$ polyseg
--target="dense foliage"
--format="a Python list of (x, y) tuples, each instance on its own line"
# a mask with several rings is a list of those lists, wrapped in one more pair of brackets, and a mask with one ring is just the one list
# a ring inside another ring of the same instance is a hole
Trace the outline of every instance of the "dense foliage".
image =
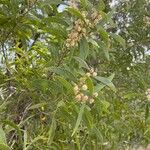
[(119, 1), (115, 0), (115, 4), (108, 0), (71, 0), (67, 1), (57, 0), (0, 0), (0, 58), (1, 62), (0, 69), (0, 150), (7, 150), (11, 149), (18, 150), (61, 150), (65, 149), (78, 150), (109, 150), (126, 149), (130, 147), (147, 146), (150, 142), (150, 118), (149, 114), (150, 98), (150, 58), (148, 52), (150, 45), (150, 14), (149, 10), (150, 4), (148, 0)]

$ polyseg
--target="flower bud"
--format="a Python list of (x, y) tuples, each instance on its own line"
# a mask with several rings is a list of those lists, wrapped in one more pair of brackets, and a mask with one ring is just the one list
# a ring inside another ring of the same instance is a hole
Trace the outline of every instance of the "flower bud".
[(95, 98), (98, 97), (98, 93), (96, 92), (94, 93), (93, 94), (93, 95)]
[(148, 101), (150, 101), (150, 95), (145, 96), (147, 97)]
[(92, 74), (94, 72), (94, 68), (91, 68), (90, 71)]
[(78, 26), (77, 29), (78, 33), (79, 32), (82, 30), (80, 26)]
[(73, 41), (71, 41), (70, 46), (72, 46), (72, 48), (75, 44), (75, 42)]
[(74, 91), (78, 91), (79, 89), (77, 85), (74, 87)]
[(84, 27), (82, 30), (83, 33), (86, 33), (86, 29)]
[(94, 99), (90, 99), (89, 102), (90, 104), (94, 103)]
[(81, 99), (81, 95), (79, 94), (74, 98), (78, 101), (82, 100)]
[(86, 84), (85, 83), (82, 87), (82, 90), (87, 90), (88, 88)]
[(84, 96), (83, 96), (82, 100), (85, 101), (89, 100), (88, 99), (88, 96), (86, 95)]
[(93, 72), (92, 76), (93, 74), (93, 77), (95, 77), (97, 76), (97, 72)]
[(74, 38), (78, 37), (78, 32), (76, 32), (72, 34), (72, 38)]
[(89, 77), (92, 75), (90, 73), (86, 73), (86, 76)]
[(80, 80), (80, 82), (85, 82), (86, 78), (84, 77), (82, 77), (78, 80)]
[(43, 112), (45, 108), (42, 106), (41, 108)]
[(69, 43), (68, 43), (66, 43), (66, 47), (68, 47), (69, 49), (70, 45)]
[(91, 15), (91, 18), (94, 19), (96, 18), (97, 14), (97, 12), (93, 12)]

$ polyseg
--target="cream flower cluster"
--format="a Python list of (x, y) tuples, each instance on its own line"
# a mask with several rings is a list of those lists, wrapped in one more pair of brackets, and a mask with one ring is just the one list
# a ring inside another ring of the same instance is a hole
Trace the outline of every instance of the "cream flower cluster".
[(147, 89), (147, 91), (145, 93), (148, 100), (149, 102), (150, 100), (150, 89)]
[[(68, 48), (73, 47), (79, 42), (82, 37), (86, 37), (87, 36), (89, 32), (87, 30), (88, 26), (89, 28), (93, 28), (102, 18), (102, 16), (97, 10), (93, 9), (92, 12), (82, 11), (81, 13), (84, 18), (84, 21), (80, 19), (78, 19), (75, 21), (73, 26), (69, 34), (68, 33), (68, 37), (65, 42), (65, 46)], [(69, 3), (70, 3), (70, 7), (72, 7), (76, 9), (78, 9), (76, 5), (77, 5), (75, 0), (70, 0)]]
[(146, 25), (146, 26), (150, 26), (150, 17), (146, 16), (143, 18), (143, 20)]
[(76, 45), (78, 41), (80, 41), (81, 38), (85, 36), (86, 36), (86, 28), (83, 26), (85, 26), (83, 21), (81, 19), (77, 19), (79, 20), (76, 20), (73, 27), (71, 31), (72, 32), (68, 34), (68, 37), (66, 41), (66, 46), (67, 48), (72, 47)]
[(93, 69), (95, 68), (91, 68), (89, 72), (85, 74), (87, 75), (86, 76), (90, 77), (94, 77), (98, 75), (97, 74), (96, 70)]
[(91, 15), (90, 16), (91, 25), (92, 27), (99, 23), (100, 20), (102, 20), (102, 16), (98, 11), (94, 9)]
[(78, 84), (74, 84), (74, 88), (75, 100), (78, 102), (83, 102), (81, 103), (89, 102), (90, 104), (94, 103), (94, 99), (98, 97), (98, 93), (96, 92), (95, 92), (91, 95), (88, 94), (88, 87), (86, 83), (87, 76), (88, 77), (93, 76), (93, 77), (97, 75), (97, 71), (96, 73), (93, 68), (92, 68), (90, 72), (86, 73), (86, 76), (80, 78), (79, 82)]

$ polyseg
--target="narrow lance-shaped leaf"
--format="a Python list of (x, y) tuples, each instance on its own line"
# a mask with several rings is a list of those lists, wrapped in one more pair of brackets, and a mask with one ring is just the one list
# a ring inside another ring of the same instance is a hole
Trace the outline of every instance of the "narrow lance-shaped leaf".
[(74, 16), (79, 18), (83, 20), (84, 22), (84, 18), (80, 12), (81, 11), (76, 10), (78, 9), (72, 8), (67, 8), (66, 10), (71, 14)]
[[(94, 92), (98, 92), (103, 89), (106, 85), (107, 84), (102, 84), (101, 83), (97, 84), (94, 88)], [(110, 83), (114, 77), (115, 74), (113, 74), (106, 79), (110, 80)]]
[(109, 36), (105, 29), (101, 26), (99, 26), (98, 28), (99, 34), (100, 32), (100, 35), (104, 41), (104, 42), (108, 43), (109, 37)]
[(124, 39), (119, 35), (114, 34), (110, 34), (114, 39), (117, 43), (118, 42), (124, 49), (126, 47), (126, 43)]
[(95, 126), (94, 126), (93, 130), (97, 137), (99, 141), (99, 142), (103, 142), (103, 137), (99, 129)]
[(0, 125), (0, 141), (1, 143), (5, 143), (6, 145), (6, 138), (5, 133)]
[(80, 58), (78, 57), (74, 57), (76, 61), (77, 60), (79, 62), (80, 66), (84, 68), (89, 70), (90, 69), (86, 62)]
[(27, 144), (27, 132), (28, 131), (24, 130), (24, 138), (23, 142), (24, 140), (23, 146), (23, 150), (26, 150)]
[(37, 109), (42, 107), (48, 104), (44, 102), (43, 103), (39, 103), (31, 106), (27, 109), (30, 110)]
[(4, 143), (1, 143), (0, 141), (0, 150), (11, 150), (11, 148)]
[(8, 125), (15, 129), (17, 132), (20, 145), (21, 146), (23, 142), (22, 141), (22, 134), (20, 129), (18, 125), (15, 124), (15, 123), (8, 120), (1, 121), (3, 122), (3, 123)]
[(105, 9), (105, 4), (103, 0), (99, 0), (98, 2), (98, 6), (97, 6), (100, 11), (101, 9), (101, 11)]
[(80, 124), (82, 120), (82, 117), (84, 112), (85, 104), (83, 104), (80, 109), (76, 123), (72, 134), (71, 136), (73, 136), (76, 132), (77, 131)]
[(33, 145), (38, 141), (39, 141), (43, 140), (44, 142), (48, 139), (43, 136), (38, 136), (32, 140), (26, 148), (26, 150), (30, 150), (32, 145)]
[(55, 133), (56, 127), (56, 121), (54, 117), (53, 117), (52, 121), (49, 132), (48, 134), (49, 134), (48, 140), (48, 144), (51, 145), (52, 144)]
[(98, 76), (96, 76), (95, 79), (103, 83), (103, 84), (108, 86), (109, 87), (114, 91), (116, 91), (116, 89), (114, 85), (109, 78), (102, 77)]
[(73, 88), (71, 84), (66, 80), (63, 78), (59, 76), (56, 77), (56, 78), (67, 90), (69, 92), (73, 93)]
[(79, 48), (80, 52), (80, 58), (84, 60), (86, 59), (89, 53), (89, 45), (86, 39), (84, 38), (80, 40)]

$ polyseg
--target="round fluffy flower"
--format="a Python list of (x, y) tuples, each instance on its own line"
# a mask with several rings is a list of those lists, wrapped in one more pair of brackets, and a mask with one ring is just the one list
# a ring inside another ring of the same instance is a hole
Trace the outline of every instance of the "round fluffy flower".
[(86, 84), (85, 83), (82, 87), (82, 90), (87, 90), (88, 88)]
[(93, 77), (97, 76), (97, 72), (93, 72), (92, 76), (93, 74)]
[(83, 96), (82, 100), (85, 101), (89, 100), (88, 99), (88, 96), (86, 95), (84, 96)]
[(150, 89), (147, 89), (147, 91), (145, 93), (148, 100), (149, 102), (150, 100)]
[(75, 98), (77, 101), (81, 101), (82, 96), (79, 94), (78, 95), (77, 94)]
[(86, 76), (89, 77), (92, 75), (90, 73), (86, 73)]
[(78, 86), (77, 84), (74, 88), (75, 91), (79, 90)]
[(89, 102), (90, 104), (94, 103), (94, 99), (90, 99)]
[(98, 93), (96, 92), (94, 93), (93, 94), (94, 97), (98, 97)]

